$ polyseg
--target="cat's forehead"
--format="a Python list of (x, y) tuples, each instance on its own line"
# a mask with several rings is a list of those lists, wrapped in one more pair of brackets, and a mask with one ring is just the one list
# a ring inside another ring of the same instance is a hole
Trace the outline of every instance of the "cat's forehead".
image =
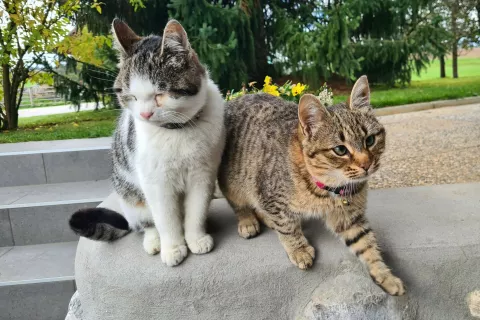
[(367, 136), (380, 130), (382, 126), (378, 121), (373, 114), (356, 110), (351, 110), (347, 105), (342, 103), (327, 108), (329, 114), (328, 118), (324, 120), (315, 135), (318, 141), (328, 143), (338, 143), (348, 141), (352, 143), (362, 140)]
[(148, 91), (169, 90), (173, 88), (185, 90), (192, 94), (196, 93), (201, 84), (202, 78), (205, 74), (205, 70), (195, 58), (186, 50), (170, 41), (163, 42), (163, 52), (162, 49), (162, 38), (158, 36), (151, 36), (143, 39), (137, 44), (131, 56), (125, 60), (121, 68), (123, 76), (122, 81), (131, 91), (145, 92)]

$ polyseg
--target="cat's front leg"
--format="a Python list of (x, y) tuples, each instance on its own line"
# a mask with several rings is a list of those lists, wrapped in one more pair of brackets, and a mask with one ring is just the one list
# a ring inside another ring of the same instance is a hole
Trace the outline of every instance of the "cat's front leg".
[(171, 183), (157, 182), (153, 183), (143, 182), (142, 188), (151, 211), (155, 225), (160, 236), (160, 242), (161, 246), (160, 253), (162, 261), (169, 266), (173, 266), (177, 265), (183, 261), (187, 255), (188, 251), (184, 240), (180, 202), (180, 197)]
[(257, 211), (258, 216), (264, 224), (276, 231), (279, 239), (287, 254), (291, 262), (299, 268), (303, 270), (309, 269), (313, 265), (313, 261), (315, 257), (315, 250), (309, 243), (303, 233), (301, 226), (301, 220), (285, 213), (281, 211), (276, 213), (273, 209), (270, 213), (260, 210)]
[(210, 174), (204, 173), (206, 174), (197, 174), (190, 176), (187, 184), (187, 188), (185, 196), (185, 238), (188, 246), (191, 251), (196, 254), (202, 254), (210, 252), (213, 248), (214, 244), (213, 238), (205, 232), (205, 225), (209, 206), (213, 193), (215, 184), (215, 180)]
[(351, 212), (344, 212), (337, 214), (333, 213), (327, 220), (327, 225), (334, 231), (343, 238), (347, 247), (367, 265), (372, 280), (390, 295), (402, 295), (406, 292), (403, 283), (398, 277), (394, 276), (389, 268), (384, 262), (374, 234), (370, 227), (362, 209), (358, 209)]

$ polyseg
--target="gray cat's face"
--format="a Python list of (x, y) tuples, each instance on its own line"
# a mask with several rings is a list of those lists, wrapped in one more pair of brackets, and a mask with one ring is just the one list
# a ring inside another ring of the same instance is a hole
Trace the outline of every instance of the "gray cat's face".
[(114, 85), (121, 106), (130, 110), (135, 118), (159, 126), (169, 123), (184, 123), (195, 116), (204, 105), (207, 97), (207, 75), (205, 70), (198, 60), (197, 55), (190, 46), (184, 29), (177, 21), (171, 20), (166, 26), (162, 37), (158, 36), (139, 37), (124, 23), (116, 19), (113, 23), (113, 32), (116, 46), (120, 54), (119, 72)]
[(303, 142), (304, 159), (309, 172), (315, 179), (332, 186), (362, 181), (377, 171), (380, 165), (380, 159), (385, 149), (385, 130), (376, 118), (370, 106), (368, 81), (365, 76), (357, 81), (354, 87), (348, 104), (343, 103), (327, 108), (323, 107), (316, 97), (305, 95), (301, 100), (299, 106), (299, 116), (305, 138)]

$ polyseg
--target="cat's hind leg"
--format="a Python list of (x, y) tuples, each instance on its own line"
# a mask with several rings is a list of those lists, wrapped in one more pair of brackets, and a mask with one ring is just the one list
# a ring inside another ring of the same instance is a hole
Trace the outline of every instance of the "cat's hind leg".
[(238, 221), (238, 234), (242, 237), (246, 239), (252, 238), (260, 233), (260, 225), (259, 221), (256, 216), (254, 210), (248, 207), (234, 207), (235, 213), (237, 217)]
[(259, 234), (261, 229), (260, 228), (260, 224), (258, 219), (255, 214), (255, 210), (246, 204), (244, 203), (240, 204), (234, 201), (235, 200), (231, 198), (227, 200), (234, 211), (238, 221), (238, 234), (243, 238), (247, 239), (252, 238)]
[(139, 202), (135, 205), (132, 205), (121, 199), (121, 207), (125, 217), (134, 230), (138, 232), (144, 231), (143, 247), (146, 252), (151, 255), (159, 254), (160, 250), (160, 237), (157, 229), (154, 224), (152, 215), (150, 210), (143, 202)]

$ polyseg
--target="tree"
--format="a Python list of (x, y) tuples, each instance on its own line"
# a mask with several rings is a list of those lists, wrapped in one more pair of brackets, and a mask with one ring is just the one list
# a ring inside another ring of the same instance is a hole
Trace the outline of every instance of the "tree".
[[(85, 26), (82, 28), (76, 28), (56, 46), (57, 59), (55, 66), (44, 60), (43, 65), (46, 71), (53, 75), (54, 85), (56, 92), (74, 104), (79, 111), (81, 102), (86, 101), (95, 101), (98, 109), (100, 100), (104, 106), (113, 106), (118, 107), (116, 101), (113, 97), (112, 85), (115, 79), (116, 73), (116, 68), (115, 55), (112, 49), (112, 41), (110, 36), (99, 35), (95, 35)], [(93, 16), (99, 16), (94, 11)]]
[(441, 5), (440, 10), (444, 20), (443, 25), (449, 34), (449, 38), (446, 45), (449, 47), (452, 58), (452, 74), (453, 78), (458, 78), (458, 64), (459, 48), (469, 49), (472, 45), (472, 44), (478, 41), (480, 26), (479, 27), (480, 21), (478, 14), (479, 4), (479, 0), (440, 0)]
[(432, 11), (430, 7), (432, 2), (428, 0), (334, 0), (316, 3), (311, 10), (309, 19), (300, 20), (279, 10), (275, 11), (277, 36), (273, 46), (281, 59), (277, 60), (283, 68), (290, 69), (311, 85), (317, 85), (320, 77), (327, 78), (335, 74), (348, 80), (367, 73), (371, 82), (394, 84), (398, 82), (409, 83), (412, 72), (417, 72), (426, 66), (436, 49), (439, 30), (431, 24)]
[(70, 20), (79, 8), (78, 0), (66, 0), (62, 1), (44, 0), (29, 1), (25, 0), (3, 0), (0, 10), (0, 53), (2, 69), (3, 91), (3, 105), (0, 109), (0, 129), (15, 129), (18, 125), (18, 111), (22, 98), (23, 89), (28, 79), (38, 73), (38, 63), (48, 52), (52, 52), (56, 45), (67, 33)]

